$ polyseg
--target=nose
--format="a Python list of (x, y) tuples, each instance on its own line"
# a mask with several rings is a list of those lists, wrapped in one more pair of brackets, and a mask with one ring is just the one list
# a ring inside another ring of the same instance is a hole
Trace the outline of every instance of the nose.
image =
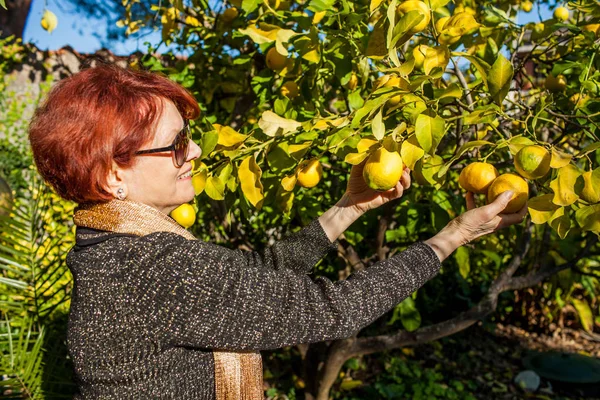
[(188, 156), (186, 161), (191, 161), (200, 157), (202, 153), (201, 149), (194, 141), (190, 141), (189, 144), (190, 147), (188, 152)]

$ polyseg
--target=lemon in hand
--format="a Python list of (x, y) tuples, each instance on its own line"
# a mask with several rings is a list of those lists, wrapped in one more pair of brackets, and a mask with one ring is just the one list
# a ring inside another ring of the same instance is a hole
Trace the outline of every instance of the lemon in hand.
[(196, 213), (194, 207), (191, 205), (186, 203), (181, 205), (172, 211), (170, 215), (174, 220), (182, 226), (187, 229), (193, 225), (196, 219)]
[(363, 171), (363, 177), (367, 185), (371, 188), (378, 191), (386, 191), (394, 187), (400, 179), (403, 171), (403, 163), (400, 154), (396, 151), (390, 152), (382, 146), (369, 156), (365, 164)]
[(488, 202), (491, 203), (501, 194), (506, 191), (510, 190), (514, 191), (511, 199), (503, 211), (503, 213), (514, 213), (523, 208), (527, 201), (529, 195), (528, 186), (525, 180), (517, 175), (508, 173), (501, 175), (493, 181), (488, 190)]
[(323, 171), (321, 163), (318, 160), (315, 159), (311, 160), (306, 160), (302, 162), (298, 168), (297, 177), (297, 184), (302, 187), (307, 188), (312, 188), (318, 184), (322, 177)]
[(499, 175), (498, 171), (492, 164), (481, 162), (474, 162), (465, 167), (461, 172), (459, 178), (459, 185), (464, 189), (471, 192), (479, 194), (486, 194), (489, 187), (492, 183)]

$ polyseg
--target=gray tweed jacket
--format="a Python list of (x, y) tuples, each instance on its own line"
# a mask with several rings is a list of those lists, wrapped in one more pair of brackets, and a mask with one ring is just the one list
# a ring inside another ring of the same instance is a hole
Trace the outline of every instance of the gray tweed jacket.
[(140, 237), (82, 228), (77, 228), (76, 243), (66, 259), (75, 281), (68, 327), (68, 348), (73, 361), (79, 392), (74, 399), (215, 399), (214, 364), (211, 349), (232, 350), (263, 350), (304, 343), (332, 340), (351, 336), (391, 309), (437, 273), (442, 265), (434, 252), (426, 243), (420, 242), (384, 261), (379, 262), (340, 281), (333, 282), (323, 277), (312, 278), (308, 275), (319, 260), (337, 245), (330, 242), (317, 219), (306, 227), (269, 247), (262, 253), (233, 250), (202, 241), (191, 241), (172, 233), (159, 232)]

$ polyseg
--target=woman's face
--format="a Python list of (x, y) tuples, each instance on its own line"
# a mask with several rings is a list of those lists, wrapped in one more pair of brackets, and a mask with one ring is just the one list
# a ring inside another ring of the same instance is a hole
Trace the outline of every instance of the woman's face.
[[(194, 189), (191, 181), (192, 161), (201, 155), (201, 148), (191, 140), (188, 155), (185, 163), (179, 169), (175, 166), (172, 151), (140, 155), (136, 156), (136, 162), (132, 168), (126, 169), (118, 169), (120, 185), (111, 184), (111, 191), (116, 194), (116, 190), (120, 187), (124, 188), (127, 199), (149, 205), (167, 214), (182, 204), (192, 201), (195, 195)], [(152, 143), (147, 145), (143, 149), (166, 147), (172, 144), (176, 136), (184, 128), (184, 120), (175, 106), (171, 101), (163, 100), (163, 113), (157, 124), (157, 129)]]

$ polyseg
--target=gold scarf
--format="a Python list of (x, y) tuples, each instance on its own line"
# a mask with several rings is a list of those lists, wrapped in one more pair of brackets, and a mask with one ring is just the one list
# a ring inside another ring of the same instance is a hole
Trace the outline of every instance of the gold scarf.
[[(155, 232), (171, 232), (184, 237), (189, 240), (197, 240), (193, 235), (167, 215), (150, 206), (127, 200), (113, 200), (105, 203), (83, 204), (76, 208), (74, 216), (75, 225), (90, 228), (120, 233), (128, 233), (143, 236)], [(215, 388), (217, 400), (248, 400), (263, 399), (262, 360), (259, 352), (237, 352), (213, 351), (215, 370)]]

